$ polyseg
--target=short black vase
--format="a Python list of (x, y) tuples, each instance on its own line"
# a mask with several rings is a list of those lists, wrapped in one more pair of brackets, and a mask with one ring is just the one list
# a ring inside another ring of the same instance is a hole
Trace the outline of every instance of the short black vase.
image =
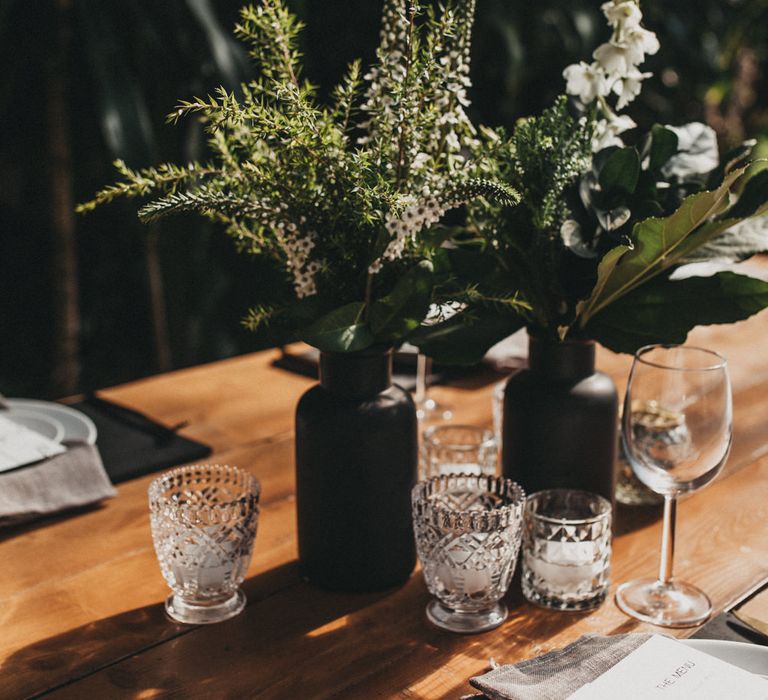
[(331, 590), (355, 592), (374, 592), (398, 586), (407, 580), (415, 565), (415, 550), (409, 494), (417, 479), (417, 421), (415, 407), (410, 394), (391, 382), (392, 350), (379, 350), (354, 353), (320, 353), (320, 383), (307, 391), (300, 399), (296, 415), (296, 491), (300, 574), (314, 584)]
[(517, 480), (528, 494), (545, 489), (562, 488), (580, 489), (600, 494), (613, 503), (614, 497), (618, 410), (617, 390), (611, 378), (603, 373), (595, 371), (595, 342), (587, 340), (567, 340), (563, 342), (531, 332), (529, 343), (529, 365), (511, 376), (506, 386), (504, 398), (502, 445), (502, 469), (504, 476)]

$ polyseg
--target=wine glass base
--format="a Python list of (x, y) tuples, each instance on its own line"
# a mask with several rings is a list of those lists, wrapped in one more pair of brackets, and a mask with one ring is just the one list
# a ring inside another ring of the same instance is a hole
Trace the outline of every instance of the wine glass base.
[(448, 421), (452, 419), (453, 415), (453, 411), (434, 400), (435, 399), (428, 398), (424, 400), (416, 402), (416, 411), (418, 420), (425, 421)]
[(616, 594), (616, 604), (625, 613), (633, 618), (659, 626), (677, 628), (698, 626), (707, 620), (712, 612), (712, 605), (707, 595), (694, 586), (675, 580), (666, 585), (656, 579), (647, 578), (627, 582), (618, 587)]
[(232, 596), (222, 602), (204, 605), (196, 604), (183, 600), (180, 596), (173, 594), (166, 599), (165, 604), (166, 613), (175, 621), (187, 624), (209, 624), (223, 621), (238, 615), (244, 608), (246, 604), (246, 596), (239, 587)]
[(453, 632), (465, 634), (479, 633), (493, 629), (499, 626), (507, 619), (508, 611), (507, 606), (500, 602), (490, 609), (476, 612), (459, 612), (446, 607), (437, 600), (433, 600), (427, 605), (426, 612), (427, 618), (437, 627)]

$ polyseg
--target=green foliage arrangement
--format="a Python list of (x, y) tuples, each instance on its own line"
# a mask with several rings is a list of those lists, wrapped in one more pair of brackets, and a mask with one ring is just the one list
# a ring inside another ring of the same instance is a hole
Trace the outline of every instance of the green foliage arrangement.
[(121, 179), (78, 208), (82, 213), (121, 196), (149, 198), (138, 214), (145, 223), (173, 214), (195, 212), (223, 224), (243, 253), (270, 256), (286, 270), (286, 283), (271, 300), (254, 305), (244, 322), (254, 331), (267, 327), (281, 341), (301, 339), (324, 351), (353, 352), (377, 344), (398, 345), (419, 328), (433, 304), (442, 301), (449, 291), (459, 298), (480, 296), (473, 285), (457, 288), (451, 268), (440, 264), (440, 236), (427, 235), (447, 210), (479, 196), (512, 206), (519, 199), (513, 188), (476, 177), (467, 156), (480, 147), (476, 132), (466, 115), (470, 41), (475, 1), (450, 1), (438, 14), (430, 1), (385, 0), (377, 62), (364, 76), (359, 61), (352, 64), (344, 81), (335, 89), (330, 107), (319, 103), (315, 87), (302, 79), (297, 39), (302, 26), (280, 0), (263, 0), (259, 5), (244, 7), (235, 33), (249, 44), (261, 78), (241, 86), (237, 94), (219, 88), (212, 96), (183, 101), (168, 117), (172, 123), (192, 114), (205, 120), (212, 160), (134, 170), (121, 161), (115, 163)]
[[(731, 270), (734, 264), (768, 248), (768, 170), (749, 164), (752, 142), (720, 156), (714, 131), (697, 122), (679, 127), (656, 125), (647, 133), (639, 133), (630, 117), (618, 113), (640, 93), (642, 81), (650, 75), (637, 69), (645, 55), (660, 48), (655, 35), (642, 27), (639, 5), (631, 0), (612, 0), (601, 6), (613, 30), (612, 39), (593, 52), (594, 62), (569, 66), (564, 72), (568, 92), (540, 115), (521, 121), (510, 135), (484, 130), (485, 174), (522, 192), (522, 205), (512, 208), (496, 202), (472, 204), (464, 238), (455, 239), (454, 267), (476, 282), (479, 298), (446, 322), (422, 329), (415, 341), (424, 352), (449, 362), (472, 363), (480, 359), (488, 346), (523, 326), (553, 339), (592, 338), (614, 351), (631, 353), (648, 343), (682, 343), (695, 325), (736, 322), (768, 306), (768, 283)], [(516, 293), (519, 305), (501, 310), (484, 299)]]

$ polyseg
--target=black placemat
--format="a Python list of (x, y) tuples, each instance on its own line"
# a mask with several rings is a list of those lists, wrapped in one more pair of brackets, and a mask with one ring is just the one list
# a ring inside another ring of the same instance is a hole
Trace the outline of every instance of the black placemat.
[(71, 406), (89, 416), (94, 422), (98, 431), (97, 444), (105, 469), (114, 484), (136, 477), (207, 457), (211, 452), (211, 448), (205, 444), (180, 436), (176, 431), (184, 426), (166, 427), (136, 411), (93, 395)]
[(768, 646), (768, 639), (758, 632), (743, 624), (730, 610), (736, 610), (750, 599), (766, 590), (767, 585), (762, 585), (758, 588), (750, 592), (729, 610), (725, 611), (708, 622), (693, 634), (691, 638), (696, 639), (711, 639), (744, 642)]

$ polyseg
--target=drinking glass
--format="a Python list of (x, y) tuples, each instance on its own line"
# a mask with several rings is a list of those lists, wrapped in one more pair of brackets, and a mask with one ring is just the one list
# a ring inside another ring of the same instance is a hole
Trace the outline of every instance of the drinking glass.
[(245, 595), (239, 587), (249, 566), (258, 522), (260, 486), (255, 478), (237, 467), (213, 465), (192, 465), (171, 470), (161, 475), (149, 485), (150, 518), (153, 541), (162, 574), (173, 592), (165, 602), (165, 608), (170, 617), (180, 622), (195, 624), (219, 622), (237, 615), (246, 605)]
[(424, 432), (422, 444), (425, 478), (453, 473), (478, 474), (489, 476), (496, 476), (498, 457), (498, 443), (493, 433), (489, 430), (474, 426), (460, 425), (441, 425), (429, 428)]
[(458, 633), (474, 633), (496, 628), (507, 618), (508, 610), (500, 600), (508, 589), (513, 573), (521, 539), (522, 510), (525, 496), (519, 485), (509, 479), (472, 475), (449, 475), (431, 478), (416, 485), (412, 492), (412, 508), (417, 551), (429, 592), (437, 598), (427, 605), (426, 613), (429, 620), (438, 627)]
[(453, 414), (451, 409), (439, 403), (434, 399), (428, 396), (428, 379), (431, 373), (431, 359), (422, 353), (417, 353), (416, 388), (414, 394), (414, 401), (417, 411), (417, 418), (421, 421), (425, 422), (442, 420), (447, 421), (452, 418)]
[(651, 345), (637, 350), (630, 373), (623, 415), (623, 436), (626, 455), (641, 482), (664, 497), (664, 516), (660, 567), (657, 579), (645, 578), (621, 584), (616, 595), (617, 606), (628, 615), (649, 623), (670, 627), (693, 627), (709, 618), (712, 608), (709, 598), (696, 587), (673, 578), (675, 522), (677, 496), (703, 487), (714, 479), (725, 464), (732, 440), (732, 403), (730, 382), (725, 358), (709, 350), (687, 346)]
[(522, 567), (522, 590), (526, 600), (543, 607), (568, 611), (595, 609), (605, 600), (610, 582), (611, 536), (612, 509), (609, 501), (597, 494), (571, 489), (553, 489), (532, 494), (525, 504)]

